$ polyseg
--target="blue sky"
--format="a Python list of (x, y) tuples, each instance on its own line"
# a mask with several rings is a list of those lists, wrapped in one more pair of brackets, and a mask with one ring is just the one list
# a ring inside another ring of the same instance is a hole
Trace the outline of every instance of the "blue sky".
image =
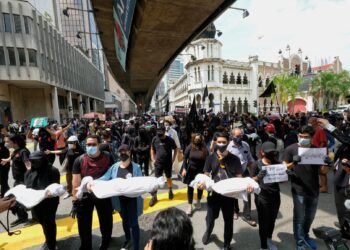
[(285, 56), (289, 55), (285, 50), (287, 43), (291, 48), (291, 53), (296, 53), (300, 47), (303, 52), (303, 59), (307, 55), (311, 61), (312, 67), (321, 64), (321, 59), (331, 61), (333, 60), (334, 56), (340, 56), (340, 59), (343, 63), (343, 68), (350, 70), (350, 0), (237, 0), (233, 6), (248, 9), (250, 15), (243, 20), (241, 11), (233, 10), (228, 10), (214, 22), (216, 27), (224, 33), (219, 39), (223, 44), (223, 57), (227, 59), (242, 60), (247, 62), (249, 55), (258, 55), (260, 60), (276, 62), (279, 57), (278, 53), (279, 49), (283, 50)]

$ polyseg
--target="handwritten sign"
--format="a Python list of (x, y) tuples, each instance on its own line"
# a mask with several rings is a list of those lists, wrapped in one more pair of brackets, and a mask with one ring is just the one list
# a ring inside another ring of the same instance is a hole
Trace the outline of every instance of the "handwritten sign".
[(283, 182), (288, 181), (288, 176), (286, 172), (287, 168), (287, 166), (283, 164), (278, 164), (274, 165), (262, 166), (262, 170), (266, 170), (267, 171), (267, 175), (263, 178), (263, 182), (266, 184), (270, 183)]
[(298, 150), (298, 154), (301, 158), (301, 162), (299, 163), (300, 165), (304, 164), (317, 165), (324, 165), (324, 157), (326, 157), (327, 153), (327, 149), (325, 148), (300, 148), (299, 146)]

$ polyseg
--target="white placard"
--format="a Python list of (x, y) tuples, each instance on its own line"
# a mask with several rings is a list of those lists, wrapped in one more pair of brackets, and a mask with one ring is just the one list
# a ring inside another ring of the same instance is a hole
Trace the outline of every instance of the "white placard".
[(263, 182), (266, 184), (270, 183), (283, 182), (288, 181), (288, 176), (286, 172), (287, 168), (287, 166), (283, 164), (278, 164), (274, 165), (262, 166), (262, 170), (266, 170), (267, 171), (267, 175), (263, 178)]
[(299, 164), (322, 165), (324, 165), (324, 157), (328, 156), (327, 155), (327, 148), (303, 148), (299, 147), (298, 150), (298, 154), (301, 158), (301, 162)]

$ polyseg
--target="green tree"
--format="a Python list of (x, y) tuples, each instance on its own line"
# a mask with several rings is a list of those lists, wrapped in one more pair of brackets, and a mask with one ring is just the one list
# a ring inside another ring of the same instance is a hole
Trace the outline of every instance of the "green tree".
[(297, 95), (299, 91), (299, 88), (302, 82), (301, 78), (297, 76), (291, 76), (287, 74), (282, 74), (274, 77), (273, 78), (273, 82), (275, 86), (275, 93), (273, 96), (274, 98), (275, 96), (280, 103), (283, 111), (283, 108), (285, 104), (286, 106), (289, 100), (293, 101), (293, 114), (294, 112), (295, 100)]
[[(349, 96), (350, 80), (349, 72), (345, 71), (345, 70), (337, 74), (332, 72), (327, 71), (323, 72), (319, 72), (315, 77), (312, 82), (312, 86), (310, 92), (310, 94), (316, 98), (316, 99), (323, 98), (324, 106), (327, 110), (333, 107), (334, 109), (338, 103), (340, 98), (345, 98), (348, 94)], [(331, 106), (332, 103), (332, 107)]]

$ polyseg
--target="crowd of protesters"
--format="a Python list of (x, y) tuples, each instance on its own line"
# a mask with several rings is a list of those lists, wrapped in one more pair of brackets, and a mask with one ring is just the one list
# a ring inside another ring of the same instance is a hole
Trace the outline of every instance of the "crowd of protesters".
[[(350, 114), (346, 111), (341, 114), (300, 113), (279, 115), (263, 114), (258, 115), (213, 113), (189, 115), (173, 115), (158, 117), (148, 115), (136, 116), (129, 120), (89, 120), (67, 119), (61, 125), (52, 120), (48, 126), (39, 128), (30, 127), (27, 121), (12, 123), (7, 127), (1, 126), (0, 147), (1, 166), (0, 173), (1, 199), (9, 189), (8, 176), (11, 168), (15, 186), (21, 184), (34, 189), (43, 189), (52, 183), (59, 183), (58, 169), (66, 174), (67, 192), (63, 199), (72, 199), (72, 217), (77, 219), (82, 249), (92, 249), (92, 214), (95, 207), (99, 218), (102, 240), (99, 249), (107, 249), (112, 236), (113, 221), (112, 214), (114, 209), (120, 213), (125, 237), (122, 249), (140, 249), (140, 231), (138, 220), (143, 210), (143, 201), (141, 197), (133, 198), (123, 196), (104, 199), (98, 199), (90, 192), (84, 193), (82, 201), (76, 198), (76, 189), (81, 183), (83, 177), (90, 176), (94, 179), (105, 180), (153, 175), (157, 177), (165, 175), (168, 188), (168, 197), (171, 201), (174, 197), (172, 177), (180, 178), (187, 186), (188, 207), (185, 212), (170, 209), (159, 213), (153, 225), (152, 238), (144, 249), (194, 249), (193, 230), (189, 217), (201, 206), (204, 184), (198, 187), (196, 202), (193, 206), (194, 188), (189, 185), (199, 173), (203, 173), (209, 176), (216, 182), (230, 178), (251, 177), (260, 184), (261, 193), (254, 195), (258, 218), (253, 218), (251, 211), (251, 193), (243, 204), (242, 219), (253, 227), (259, 226), (261, 249), (278, 249), (272, 240), (275, 222), (280, 206), (280, 191), (278, 183), (266, 184), (262, 180), (267, 173), (262, 167), (281, 163), (286, 164), (291, 186), (294, 207), (293, 214), (293, 227), (296, 249), (316, 249), (316, 242), (309, 237), (309, 231), (316, 214), (319, 193), (327, 193), (329, 185), (327, 175), (331, 168), (335, 174), (335, 198), (340, 227), (343, 237), (350, 238), (346, 228), (350, 213), (344, 206), (344, 201), (348, 198), (349, 177), (350, 171), (347, 165), (350, 158)], [(210, 242), (215, 220), (221, 209), (224, 219), (224, 249), (230, 249), (233, 233), (233, 224), (240, 214), (238, 199), (226, 197), (212, 191), (208, 193), (207, 202), (206, 231), (202, 239), (204, 246)], [(42, 225), (46, 241), (43, 249), (56, 249), (56, 229), (55, 218), (59, 198), (47, 198), (32, 210), (32, 220), (37, 221)], [(301, 165), (297, 158), (299, 147), (327, 147), (332, 163), (328, 158), (323, 166)], [(25, 208), (11, 199), (6, 201), (17, 218), (11, 225), (15, 226), (28, 222), (28, 214)], [(186, 239), (172, 235), (170, 228), (162, 228), (167, 223), (180, 233), (187, 232)], [(153, 192), (148, 206), (154, 206), (158, 203), (157, 192)], [(31, 153), (26, 146), (26, 140), (33, 140), (35, 151)], [(172, 218), (168, 220), (161, 216), (168, 216)]]

